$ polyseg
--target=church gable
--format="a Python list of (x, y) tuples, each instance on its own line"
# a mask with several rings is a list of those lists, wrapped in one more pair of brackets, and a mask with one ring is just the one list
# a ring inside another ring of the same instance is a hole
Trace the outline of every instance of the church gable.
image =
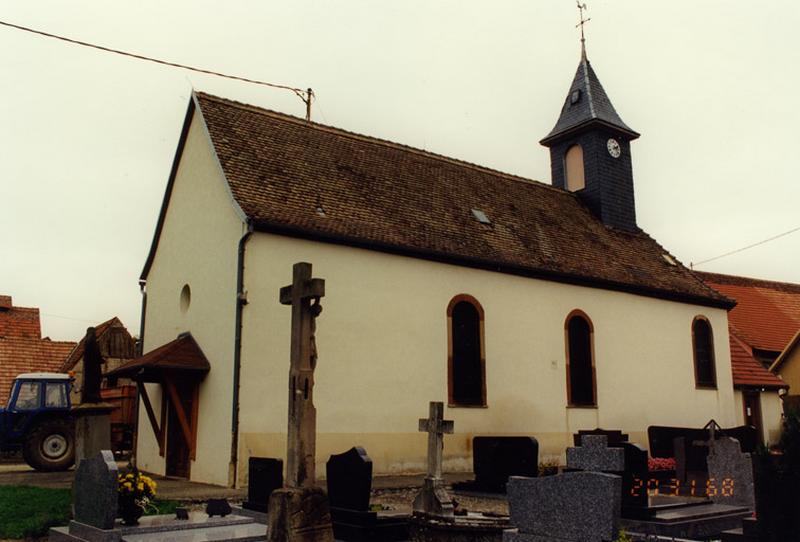
[(713, 306), (730, 307), (731, 301), (702, 284), (689, 270), (665, 257), (666, 251), (645, 233), (624, 231), (603, 225), (575, 195), (537, 182), (411, 148), (339, 130), (205, 94), (196, 97), (233, 196), (257, 230), (367, 248), (467, 266)]

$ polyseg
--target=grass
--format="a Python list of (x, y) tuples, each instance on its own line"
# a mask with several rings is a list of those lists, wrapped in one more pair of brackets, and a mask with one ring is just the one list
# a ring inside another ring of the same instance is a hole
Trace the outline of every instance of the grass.
[(0, 486), (0, 538), (20, 538), (42, 536), (46, 535), (49, 528), (53, 526), (65, 525), (69, 522), (71, 501), (70, 490), (66, 489), (52, 489), (24, 486)]
[[(50, 527), (56, 526), (67, 525), (71, 517), (71, 495), (69, 489), (55, 489), (26, 486), (0, 486), (0, 538), (20, 538), (45, 536)], [(145, 515), (162, 514), (174, 514), (176, 507), (180, 506), (180, 502), (169, 500), (155, 500), (154, 504), (156, 509), (148, 509)]]

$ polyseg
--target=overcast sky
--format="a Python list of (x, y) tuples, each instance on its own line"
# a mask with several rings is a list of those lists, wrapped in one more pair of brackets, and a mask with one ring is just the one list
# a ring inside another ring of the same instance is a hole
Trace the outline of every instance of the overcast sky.
[[(0, 1), (0, 20), (115, 48), (213, 70), (315, 90), (315, 121), (417, 147), (550, 183), (549, 154), (538, 142), (554, 125), (579, 60), (578, 12), (573, 0), (479, 1), (191, 1)], [(44, 334), (62, 340), (79, 340), (87, 326), (118, 315), (133, 333), (139, 333), (140, 296), (137, 281), (147, 255), (191, 88), (301, 116), (305, 105), (291, 93), (155, 65), (0, 27), (0, 294), (13, 295), (15, 305), (40, 307)], [(714, 257), (800, 226), (798, 168), (800, 110), (798, 106), (800, 2), (594, 0), (589, 2), (587, 33), (588, 56), (623, 121), (643, 135), (632, 146), (638, 224), (686, 264)], [(800, 283), (800, 231), (771, 242), (704, 265), (699, 269)]]

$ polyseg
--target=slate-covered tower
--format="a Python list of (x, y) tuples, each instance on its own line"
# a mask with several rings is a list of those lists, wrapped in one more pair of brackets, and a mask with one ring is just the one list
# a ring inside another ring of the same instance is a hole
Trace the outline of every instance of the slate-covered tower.
[(637, 231), (630, 147), (630, 142), (640, 135), (627, 126), (618, 115), (589, 62), (584, 48), (578, 68), (556, 125), (540, 143), (550, 148), (551, 157), (552, 183), (557, 187), (576, 192), (591, 210), (608, 226), (630, 231)]

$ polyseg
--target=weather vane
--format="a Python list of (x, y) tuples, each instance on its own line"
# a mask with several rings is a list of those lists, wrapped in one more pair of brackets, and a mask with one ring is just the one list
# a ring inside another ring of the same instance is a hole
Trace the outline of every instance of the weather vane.
[(580, 27), (581, 33), (581, 40), (582, 52), (585, 57), (585, 46), (584, 25), (592, 19), (590, 18), (584, 18), (584, 10), (588, 10), (586, 3), (581, 4), (580, 0), (576, 0), (577, 6), (579, 10), (580, 17), (580, 21), (575, 28)]

